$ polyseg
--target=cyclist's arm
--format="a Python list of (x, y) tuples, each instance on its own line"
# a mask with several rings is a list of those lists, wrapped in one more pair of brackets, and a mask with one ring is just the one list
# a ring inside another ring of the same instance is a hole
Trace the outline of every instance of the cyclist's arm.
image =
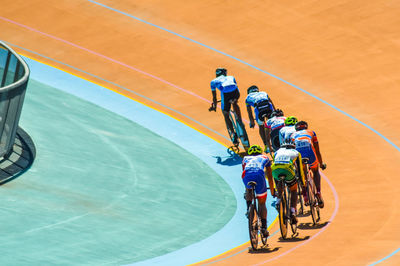
[(273, 103), (271, 98), (269, 98), (269, 102), (270, 102), (274, 110), (276, 109), (274, 103)]
[(316, 154), (317, 157), (320, 164), (321, 166), (323, 163), (322, 157), (320, 152), (319, 143), (317, 142), (315, 142), (313, 143)]
[(246, 104), (247, 105), (247, 109), (248, 115), (250, 122), (253, 122), (254, 124), (254, 119), (252, 109), (250, 105)]
[(265, 170), (265, 175), (268, 181), (269, 186), (271, 194), (271, 195), (275, 195), (275, 190), (274, 183), (272, 175), (272, 170), (270, 166), (267, 166)]
[(214, 105), (216, 106), (217, 102), (217, 95), (216, 90), (212, 90), (212, 95), (213, 99), (212, 100)]

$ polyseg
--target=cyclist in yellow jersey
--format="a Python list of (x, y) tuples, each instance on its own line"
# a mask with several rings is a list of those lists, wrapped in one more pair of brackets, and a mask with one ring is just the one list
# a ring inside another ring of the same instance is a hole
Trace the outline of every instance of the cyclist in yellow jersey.
[[(303, 185), (305, 180), (304, 173), (302, 163), (301, 155), (295, 148), (295, 146), (292, 140), (287, 140), (286, 142), (282, 143), (281, 147), (276, 152), (274, 156), (274, 161), (272, 165), (272, 175), (275, 180), (275, 182), (279, 182), (283, 176), (285, 182), (288, 186), (291, 192), (290, 204), (291, 208), (291, 213), (290, 217), (293, 224), (297, 223), (297, 191), (297, 182), (296, 175), (300, 175)], [(282, 189), (278, 185), (277, 189), (278, 195), (278, 200), (275, 206), (279, 206), (279, 200), (282, 193)]]

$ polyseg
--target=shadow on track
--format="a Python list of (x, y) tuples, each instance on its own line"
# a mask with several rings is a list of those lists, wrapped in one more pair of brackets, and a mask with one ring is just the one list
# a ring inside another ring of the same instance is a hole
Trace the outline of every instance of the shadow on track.
[(266, 247), (262, 247), (256, 250), (253, 250), (250, 246), (248, 252), (248, 253), (253, 254), (266, 254), (276, 252), (282, 247), (275, 247), (272, 249), (267, 246)]
[(216, 162), (221, 165), (225, 165), (230, 166), (238, 165), (242, 163), (242, 158), (246, 153), (244, 152), (240, 153), (239, 150), (236, 150), (235, 147), (229, 147), (227, 150), (228, 155), (223, 157), (219, 156), (212, 156), (218, 160)]
[(301, 223), (298, 225), (298, 229), (307, 230), (321, 229), (322, 228), (326, 226), (330, 222), (326, 222), (319, 224), (314, 225), (314, 224), (310, 222), (311, 223)]
[(311, 237), (310, 236), (300, 237), (295, 236), (290, 238), (284, 239), (281, 237), (279, 238), (278, 242), (298, 242), (307, 240)]
[(10, 155), (0, 160), (0, 185), (6, 184), (6, 183), (11, 181), (18, 177), (27, 171), (32, 165), (36, 155), (36, 149), (34, 143), (30, 137), (22, 128), (18, 128), (16, 134), (15, 142), (12, 151)]

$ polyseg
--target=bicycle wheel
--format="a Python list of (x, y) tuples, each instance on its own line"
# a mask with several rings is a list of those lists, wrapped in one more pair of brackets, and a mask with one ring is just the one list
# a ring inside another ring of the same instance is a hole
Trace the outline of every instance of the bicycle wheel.
[[(229, 136), (233, 144), (235, 136), (236, 133), (235, 130), (236, 127), (231, 114), (229, 114), (229, 117), (232, 122), (234, 130), (235, 131), (231, 131), (228, 126), (229, 125), (226, 125)], [(234, 146), (236, 146), (235, 144)]]
[(288, 223), (290, 223), (291, 230), (294, 235), (297, 231), (297, 224), (293, 224), (291, 221), (291, 212), (290, 203), (291, 193), (287, 185), (285, 185), (284, 194), (285, 194), (287, 206), (286, 205), (287, 213), (287, 217)]
[(245, 149), (246, 151), (250, 146), (250, 145), (247, 133), (244, 124), (240, 121), (238, 120), (236, 121), (239, 133), (239, 137), (243, 146)]
[(316, 200), (313, 191), (313, 180), (309, 177), (308, 176), (307, 185), (307, 194), (309, 202), (310, 212), (314, 226), (316, 224), (317, 220), (316, 204)]
[(258, 242), (258, 230), (259, 232), (258, 223), (258, 216), (255, 207), (256, 206), (252, 203), (250, 206), (248, 219), (249, 233), (251, 245), (254, 250), (258, 249), (257, 248)]
[[(233, 122), (234, 127), (243, 146), (246, 151), (250, 146), (249, 140), (248, 137), (244, 124), (240, 121), (235, 113), (234, 112), (235, 119)], [(232, 121), (232, 117), (230, 113), (230, 117)]]
[[(286, 198), (284, 195), (284, 191), (282, 191), (281, 201), (280, 201), (278, 213), (279, 217), (279, 222), (281, 235), (283, 239), (286, 239), (287, 237), (288, 226), (287, 211), (287, 203)], [(282, 180), (281, 182), (283, 182)]]

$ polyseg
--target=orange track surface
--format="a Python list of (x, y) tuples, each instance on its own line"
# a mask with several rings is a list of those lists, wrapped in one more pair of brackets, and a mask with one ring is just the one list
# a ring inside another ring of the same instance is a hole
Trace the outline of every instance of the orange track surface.
[[(226, 136), (222, 113), (208, 113), (209, 102), (204, 99), (211, 99), (209, 83), (214, 76), (214, 68), (225, 65), (229, 73), (235, 76), (242, 93), (241, 104), (243, 114), (246, 118), (244, 103), (246, 87), (255, 84), (270, 94), (276, 105), (284, 110), (286, 115), (294, 115), (309, 122), (311, 128), (317, 132), (323, 157), (329, 168), (324, 172), (338, 193), (339, 205), (337, 207), (333, 191), (323, 179), (323, 190), (326, 207), (322, 211), (322, 222), (327, 222), (339, 207), (337, 214), (325, 230), (316, 237), (305, 241), (324, 229), (301, 229), (298, 241), (281, 241), (278, 234), (270, 238), (270, 252), (248, 253), (248, 244), (209, 261), (219, 265), (248, 265), (260, 263), (274, 265), (366, 265), (382, 259), (400, 247), (400, 218), (398, 169), (400, 165), (400, 152), (375, 133), (336, 110), (287, 84), (219, 53), (128, 17), (83, 0), (70, 1), (48, 0), (2, 0), (0, 14), (0, 39), (47, 56), (119, 84), (184, 114)], [(320, 1), (307, 0), (299, 1), (199, 1), (155, 0), (119, 1), (103, 0), (102, 3), (178, 33), (248, 62), (318, 96), (374, 128), (400, 146), (400, 116), (398, 100), (400, 96), (400, 3), (396, 1), (362, 1), (358, 0)], [(226, 139), (185, 117), (134, 94), (121, 91), (125, 95), (141, 101), (180, 119), (221, 142), (230, 145)], [(400, 253), (384, 261), (383, 265), (400, 265)], [(249, 130), (251, 142), (261, 144), (257, 129)], [(19, 52), (42, 61), (46, 59), (16, 48)], [(59, 67), (83, 76), (80, 72), (58, 65)], [(311, 218), (300, 218), (300, 223), (309, 223)], [(137, 69), (158, 77), (162, 80), (140, 73)], [(275, 225), (270, 232), (278, 230), (279, 226)]]

